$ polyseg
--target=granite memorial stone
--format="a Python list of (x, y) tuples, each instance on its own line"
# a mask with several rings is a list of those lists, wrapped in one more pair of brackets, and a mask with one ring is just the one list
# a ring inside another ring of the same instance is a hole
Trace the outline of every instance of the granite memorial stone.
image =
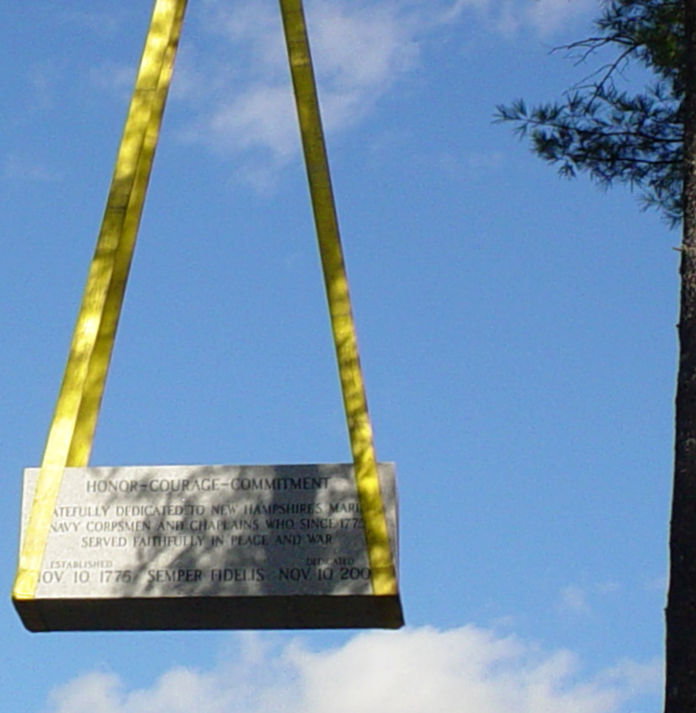
[[(351, 464), (272, 466), (158, 466), (66, 468), (64, 472), (34, 599), (14, 601), (25, 626), (32, 631), (63, 630), (115, 630), (399, 627), (404, 623), (399, 596), (373, 596), (361, 513)], [(395, 567), (398, 563), (397, 509), (394, 466), (390, 462), (377, 467)], [(25, 469), (22, 511), (22, 537), (27, 524), (39, 468)]]

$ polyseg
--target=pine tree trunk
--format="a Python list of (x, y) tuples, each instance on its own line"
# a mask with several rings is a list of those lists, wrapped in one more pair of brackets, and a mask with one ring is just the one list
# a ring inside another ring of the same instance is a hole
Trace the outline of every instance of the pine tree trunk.
[(675, 429), (675, 463), (670, 534), (670, 577), (666, 616), (666, 668), (665, 713), (696, 713), (696, 0), (684, 0), (686, 49), (685, 59), (684, 138), (683, 240), (680, 265), (681, 285), (679, 333), (679, 361), (677, 383)]

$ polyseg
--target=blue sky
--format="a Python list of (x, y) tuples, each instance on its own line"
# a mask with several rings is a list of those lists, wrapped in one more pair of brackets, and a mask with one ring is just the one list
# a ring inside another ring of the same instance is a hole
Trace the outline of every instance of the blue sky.
[[(307, 0), (306, 7), (378, 457), (397, 462), (401, 507), (401, 590), (408, 627), (399, 632), (28, 634), (8, 601), (16, 560), (21, 470), (40, 461), (152, 4), (39, 0), (2, 6), (3, 127), (0, 149), (0, 233), (4, 254), (0, 307), (3, 478), (1, 568), (7, 603), (0, 610), (6, 656), (0, 671), (0, 709), (21, 713), (251, 712), (344, 710), (605, 713), (644, 713), (660, 706), (676, 340), (678, 236), (623, 188), (605, 194), (585, 179), (563, 181), (493, 118), (495, 105), (522, 96), (532, 101), (552, 99), (589, 70), (549, 50), (586, 34), (599, 5), (593, 0), (400, 0)], [(95, 465), (333, 462), (349, 459), (348, 447), (277, 7), (274, 1), (190, 0), (179, 54), (91, 461)]]

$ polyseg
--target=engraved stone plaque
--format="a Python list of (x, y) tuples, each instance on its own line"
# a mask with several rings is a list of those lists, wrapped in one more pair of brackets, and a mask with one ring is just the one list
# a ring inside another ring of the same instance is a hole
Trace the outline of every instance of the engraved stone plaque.
[[(321, 464), (272, 466), (155, 466), (66, 468), (52, 520), (35, 599), (14, 601), (25, 626), (32, 631), (61, 630), (116, 630), (400, 627), (404, 623), (399, 596), (374, 596), (352, 464)], [(381, 491), (395, 564), (398, 573), (397, 506), (393, 463), (378, 464)], [(39, 468), (25, 469), (22, 509), (22, 537), (27, 524)]]

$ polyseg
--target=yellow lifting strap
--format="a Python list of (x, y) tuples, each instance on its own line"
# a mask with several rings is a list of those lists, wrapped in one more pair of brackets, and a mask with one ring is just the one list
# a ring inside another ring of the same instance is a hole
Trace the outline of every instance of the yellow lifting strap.
[[(87, 465), (144, 201), (186, 6), (186, 0), (156, 0), (112, 179), (105, 212), (76, 325), (66, 368), (48, 438), (22, 547), (13, 592), (14, 600), (34, 598), (64, 467)], [(362, 508), (374, 595), (397, 594), (396, 577), (384, 513), (347, 284), (301, 0), (280, 0), (309, 181), (356, 477), (359, 502)]]
[(310, 51), (301, 0), (280, 0), (283, 22), (317, 234), (347, 422), (355, 471), (358, 497), (362, 512), (374, 595), (397, 595), (395, 571), (378, 478), (376, 459), (358, 351), (347, 280), (342, 251)]
[(156, 0), (118, 153), (104, 215), (89, 273), (52, 422), (50, 428), (19, 560), (13, 591), (14, 599), (30, 599), (34, 598), (55, 504), (65, 466), (87, 466), (125, 288), (172, 71), (187, 0)]

